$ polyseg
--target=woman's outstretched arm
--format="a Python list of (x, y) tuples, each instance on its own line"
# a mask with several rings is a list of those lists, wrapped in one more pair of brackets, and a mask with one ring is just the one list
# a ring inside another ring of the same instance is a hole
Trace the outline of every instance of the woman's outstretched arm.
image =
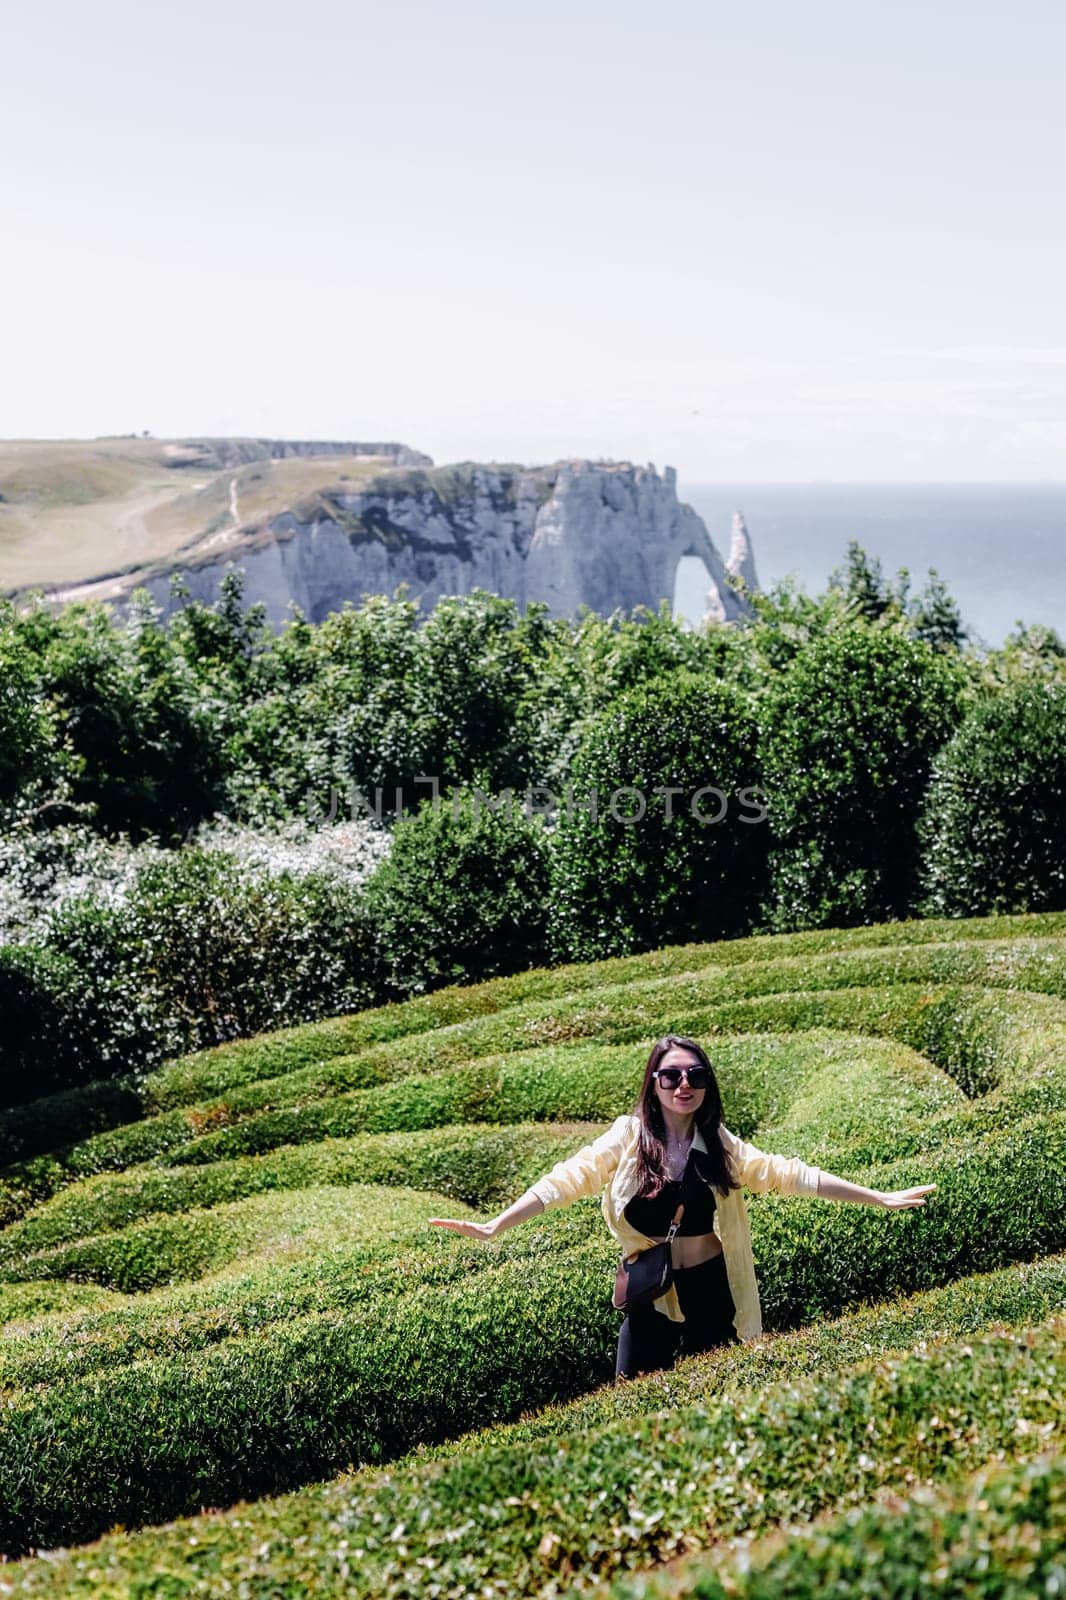
[(565, 1206), (580, 1198), (598, 1193), (616, 1168), (625, 1139), (629, 1116), (620, 1116), (605, 1133), (567, 1159), (558, 1163), (505, 1211), (487, 1223), (438, 1218), (429, 1219), (432, 1225), (448, 1228), (471, 1238), (485, 1240), (552, 1207)]
[(486, 1223), (460, 1219), (430, 1218), (430, 1225), (447, 1228), (474, 1239), (489, 1240), (501, 1232), (533, 1217), (545, 1209), (543, 1201), (532, 1190), (528, 1190), (506, 1210)]
[(891, 1192), (877, 1191), (853, 1184), (796, 1157), (787, 1157), (762, 1150), (737, 1136), (722, 1124), (720, 1135), (739, 1181), (759, 1194), (772, 1190), (790, 1196), (811, 1196), (894, 1209), (922, 1206), (926, 1197), (937, 1185), (932, 1184)]
[(884, 1207), (890, 1209), (902, 1209), (924, 1205), (926, 1195), (936, 1188), (935, 1183), (892, 1192), (877, 1191), (853, 1184), (830, 1173), (820, 1169), (816, 1194), (822, 1198)]

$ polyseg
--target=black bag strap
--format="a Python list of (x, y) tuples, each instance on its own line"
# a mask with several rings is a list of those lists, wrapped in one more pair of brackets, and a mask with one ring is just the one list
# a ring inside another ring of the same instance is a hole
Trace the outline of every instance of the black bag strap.
[(678, 1230), (684, 1213), (684, 1202), (678, 1204), (670, 1224), (666, 1238), (667, 1243), (671, 1242)]

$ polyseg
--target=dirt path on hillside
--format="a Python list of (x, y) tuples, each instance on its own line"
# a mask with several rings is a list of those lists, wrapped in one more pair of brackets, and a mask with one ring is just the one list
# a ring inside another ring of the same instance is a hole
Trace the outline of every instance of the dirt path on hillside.
[(197, 553), (229, 540), (240, 531), (240, 516), (238, 490), (238, 476), (236, 475), (230, 480), (229, 491), (230, 514), (232, 520), (231, 525), (218, 531), (196, 545), (195, 549)]

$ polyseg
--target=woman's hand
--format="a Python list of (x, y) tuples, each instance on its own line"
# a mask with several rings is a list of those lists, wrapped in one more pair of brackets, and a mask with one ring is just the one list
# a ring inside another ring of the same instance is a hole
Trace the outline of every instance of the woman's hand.
[(888, 1209), (896, 1210), (920, 1206), (924, 1205), (926, 1195), (936, 1189), (936, 1183), (892, 1192), (881, 1192), (880, 1199), (883, 1206)]
[(538, 1214), (544, 1210), (544, 1202), (531, 1190), (527, 1190), (521, 1197), (503, 1212), (485, 1224), (463, 1219), (430, 1218), (430, 1225), (449, 1229), (469, 1238), (484, 1241), (490, 1240), (509, 1228)]
[(430, 1218), (429, 1225), (445, 1228), (459, 1233), (468, 1238), (485, 1241), (493, 1239), (498, 1231), (498, 1220), (482, 1223), (461, 1219)]

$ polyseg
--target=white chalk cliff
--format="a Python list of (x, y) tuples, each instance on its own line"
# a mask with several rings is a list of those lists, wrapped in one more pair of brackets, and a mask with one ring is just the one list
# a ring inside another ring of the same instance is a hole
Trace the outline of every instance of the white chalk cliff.
[(573, 617), (582, 605), (602, 614), (673, 599), (677, 565), (682, 556), (701, 557), (711, 579), (704, 618), (723, 622), (748, 613), (749, 606), (728, 584), (728, 569), (755, 580), (749, 540), (741, 552), (734, 532), (735, 568), (726, 566), (696, 511), (678, 500), (675, 469), (569, 459), (534, 468), (466, 463), (448, 467), (385, 470), (371, 482), (347, 487), (342, 481), (257, 527), (246, 528), (226, 546), (135, 577), (168, 612), (177, 606), (169, 591), (170, 571), (181, 570), (193, 598), (211, 602), (229, 565), (245, 569), (244, 603), (262, 602), (272, 623), (284, 622), (293, 601), (311, 622), (368, 593), (392, 594), (402, 581), (427, 614), (442, 595), (467, 594), (477, 587), (514, 598), (522, 610), (532, 601), (546, 602), (552, 617)]

